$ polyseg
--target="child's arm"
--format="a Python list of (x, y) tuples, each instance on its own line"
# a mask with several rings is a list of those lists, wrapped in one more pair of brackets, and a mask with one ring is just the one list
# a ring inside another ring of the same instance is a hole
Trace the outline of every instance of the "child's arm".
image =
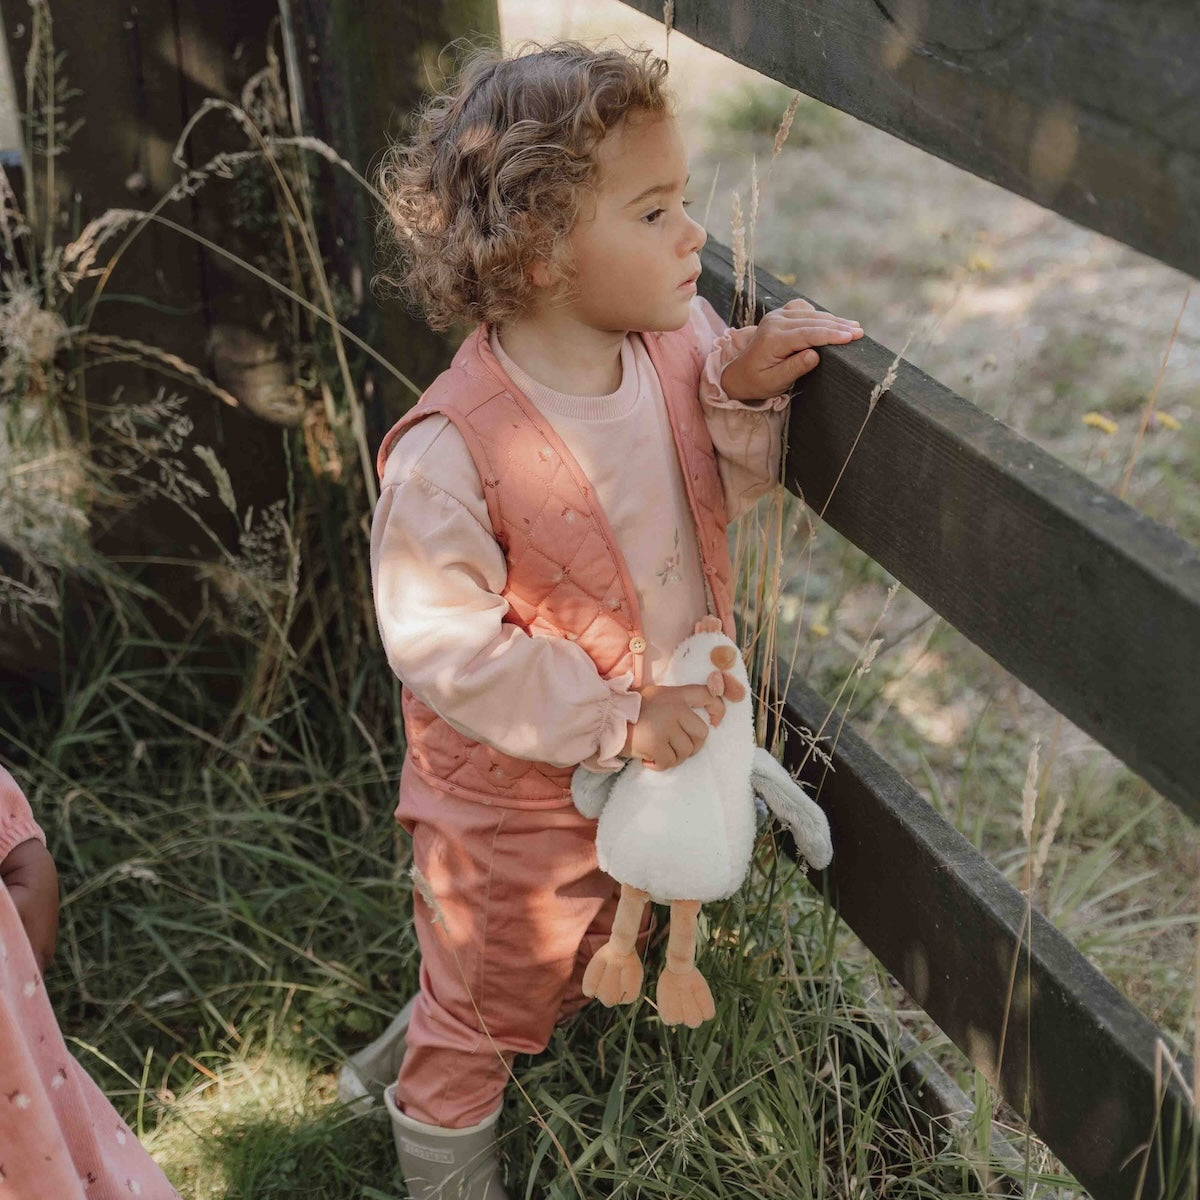
[(715, 722), (723, 712), (723, 702), (705, 689), (645, 689), (645, 701), (626, 676), (606, 682), (587, 653), (566, 637), (531, 635), (504, 619), (508, 606), (501, 594), (507, 575), (506, 561), (492, 533), (478, 473), (459, 434), (443, 417), (430, 417), (403, 436), (388, 459), (373, 523), (371, 557), (377, 620), (388, 660), (399, 677), (430, 707), (464, 735), (514, 757), (570, 767), (585, 761), (601, 769), (615, 769), (624, 753), (677, 761), (691, 753), (708, 730), (691, 708), (707, 708)]
[(53, 956), (57, 933), (59, 901), (57, 873), (53, 860), (44, 844), (44, 835), (36, 823), (23, 793), (10, 773), (0, 766), (0, 880), (9, 892), (33, 949), (40, 970), (45, 971)]
[(779, 481), (783, 434), (789, 400), (787, 391), (796, 380), (813, 369), (819, 361), (814, 345), (843, 344), (863, 336), (857, 323), (816, 311), (807, 301), (796, 300), (766, 315), (759, 325), (729, 330), (703, 298), (693, 301), (690, 330), (707, 357), (701, 376), (700, 394), (717, 458), (730, 519), (736, 518)]

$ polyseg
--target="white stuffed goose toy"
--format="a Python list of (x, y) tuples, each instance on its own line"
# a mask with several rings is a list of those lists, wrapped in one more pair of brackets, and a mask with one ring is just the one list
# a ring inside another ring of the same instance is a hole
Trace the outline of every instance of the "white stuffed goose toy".
[[(721, 630), (719, 619), (710, 616), (676, 649), (660, 681), (666, 685), (703, 684), (726, 699), (725, 715), (695, 754), (673, 768), (655, 772), (635, 759), (616, 774), (598, 774), (579, 767), (572, 780), (573, 801), (583, 815), (599, 819), (596, 838), (599, 866), (623, 886), (609, 942), (594, 955), (585, 972), (582, 991), (608, 1005), (631, 1002), (639, 993), (644, 972), (635, 947), (646, 902), (671, 904), (666, 965), (658, 981), (656, 996), (659, 1014), (665, 1024), (695, 1027), (716, 1014), (710, 989), (695, 964), (696, 920), (701, 904), (729, 897), (748, 875), (756, 828), (756, 794), (792, 833), (799, 851), (814, 868), (823, 869), (833, 858), (829, 829), (824, 813), (768, 752), (755, 746), (747, 672), (736, 646)], [(725, 672), (733, 677), (733, 685), (723, 685)]]

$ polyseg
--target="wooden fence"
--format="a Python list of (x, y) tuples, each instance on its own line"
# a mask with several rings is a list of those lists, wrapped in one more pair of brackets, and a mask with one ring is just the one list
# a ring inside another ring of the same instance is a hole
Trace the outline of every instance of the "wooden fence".
[[(1200, 820), (1200, 555), (1192, 545), (1135, 511), (907, 363), (870, 413), (869, 397), (897, 356), (867, 339), (827, 350), (792, 411), (787, 486), (937, 612), (1190, 815)], [(1181, 269), (1200, 274), (1200, 13), (1193, 5), (1155, 4), (1152, 16), (1115, 0), (1045, 5), (1026, 0), (676, 0), (672, 27), (706, 46)], [(825, 879), (841, 917), (1098, 1200), (1190, 1195), (1198, 1140), (1187, 1059), (1172, 1066), (1160, 1033), (1038, 913), (1027, 926), (1027, 901), (858, 736), (844, 728), (819, 795), (834, 828), (837, 855)], [(701, 288), (719, 311), (732, 312), (736, 277), (729, 250), (708, 242)], [(780, 698), (786, 723), (817, 730), (830, 705), (799, 682)], [(756, 281), (759, 308), (774, 308), (797, 294), (761, 270)], [(626, 2), (661, 20), (665, 6), (652, 0)], [(799, 766), (805, 747), (792, 737), (784, 758)]]
[[(428, 84), (431, 50), (459, 36), (496, 37), (499, 29), (495, 0), (430, 0), (397, 6), (388, 15), (389, 37), (370, 37), (374, 18), (355, 0), (166, 0), (145, 4), (112, 0), (36, 0), (53, 22), (58, 115), (65, 126), (80, 126), (55, 158), (55, 194), (33, 218), (40, 231), (52, 221), (55, 245), (64, 245), (90, 220), (108, 209), (150, 209), (178, 183), (184, 170), (171, 157), (186, 126), (207, 101), (239, 105), (246, 85), (274, 53), (282, 63), (303, 134), (319, 136), (365, 175), (389, 135), (398, 134), (397, 115), (413, 110)], [(89, 330), (154, 346), (212, 374), (210, 342), (215, 327), (234, 325), (260, 334), (277, 295), (241, 267), (174, 230), (151, 224), (126, 247)], [(380, 308), (368, 292), (374, 262), (373, 217), (364, 189), (313, 155), (323, 241), (345, 287), (343, 320), (350, 329), (418, 378), (430, 378), (448, 363), (454, 347), (396, 304)], [(172, 378), (166, 384), (185, 396), (192, 443), (214, 447), (231, 476), (241, 508), (261, 510), (287, 494), (286, 461), (279, 427)], [(191, 568), (169, 560), (212, 553), (192, 521), (169, 503), (131, 509), (94, 531), (97, 550), (107, 554), (147, 558), (145, 582), (190, 620), (204, 600)], [(168, 205), (163, 215), (253, 264), (263, 253), (262, 224), (273, 204), (264, 181), (260, 198), (244, 192), (245, 213), (231, 209), (231, 184), (217, 180)], [(58, 649), (0, 614), (0, 669), (57, 688)], [(3, 36), (13, 79), (0, 81), (14, 110), (26, 108), (25, 74), (35, 43), (31, 0), (2, 0)], [(87, 394), (103, 404), (119, 393), (127, 404), (146, 400), (164, 385), (164, 375), (129, 362), (103, 365), (87, 360)], [(224, 109), (197, 123), (180, 149), (186, 169), (200, 169), (218, 153), (246, 150), (248, 134)], [(354, 361), (373, 444), (409, 397), (390, 375)], [(190, 507), (229, 544), (236, 544), (237, 526), (213, 489), (211, 497), (191, 497)], [(30, 168), (44, 191), (44, 159), (26, 163), (21, 152), (0, 144), (0, 163), (18, 196), (23, 194), (23, 171)]]

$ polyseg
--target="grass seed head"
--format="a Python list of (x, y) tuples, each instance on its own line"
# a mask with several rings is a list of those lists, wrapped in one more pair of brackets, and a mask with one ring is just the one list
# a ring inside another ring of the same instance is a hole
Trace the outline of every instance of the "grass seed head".
[(409, 874), (415, 888), (432, 913), (432, 924), (439, 924), (444, 928), (448, 928), (445, 915), (428, 880), (418, 866), (414, 863), (410, 868)]
[(1060, 794), (1057, 798), (1053, 809), (1039, 840), (1032, 867), (1032, 878), (1035, 883), (1041, 879), (1052, 843), (1056, 835), (1066, 808), (1066, 797)]
[(20, 380), (32, 373), (44, 377), (61, 343), (67, 335), (67, 326), (59, 314), (44, 308), (37, 292), (23, 281), (5, 275), (3, 282), (3, 301), (0, 305), (0, 349), (3, 353), (0, 363), (0, 392), (15, 391)]
[(884, 638), (880, 637), (872, 640), (869, 644), (861, 663), (856, 672), (860, 679), (869, 672), (879, 650), (882, 646), (884, 642)]
[(733, 270), (735, 282), (735, 293), (740, 295), (743, 291), (748, 259), (745, 227), (739, 191), (733, 194), (732, 206), (731, 229), (733, 247)]
[(1028, 762), (1026, 776), (1022, 792), (1021, 823), (1022, 834), (1026, 845), (1032, 845), (1033, 828), (1036, 812), (1038, 768), (1038, 761), (1040, 746), (1040, 740), (1035, 739)]
[(788, 107), (784, 113), (775, 137), (772, 150), (772, 163), (777, 158), (788, 138), (801, 97), (801, 93), (797, 91), (793, 95)]

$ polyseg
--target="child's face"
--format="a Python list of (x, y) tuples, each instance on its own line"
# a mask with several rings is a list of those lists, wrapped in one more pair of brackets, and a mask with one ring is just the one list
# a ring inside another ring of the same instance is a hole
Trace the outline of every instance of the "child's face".
[(706, 241), (706, 231), (685, 213), (684, 193), (688, 177), (687, 154), (675, 120), (663, 114), (634, 114), (606, 136), (597, 150), (598, 178), (595, 193), (584, 201), (581, 215), (569, 238), (576, 282), (566, 307), (581, 324), (607, 332), (674, 330), (686, 323), (700, 270), (699, 251)]

